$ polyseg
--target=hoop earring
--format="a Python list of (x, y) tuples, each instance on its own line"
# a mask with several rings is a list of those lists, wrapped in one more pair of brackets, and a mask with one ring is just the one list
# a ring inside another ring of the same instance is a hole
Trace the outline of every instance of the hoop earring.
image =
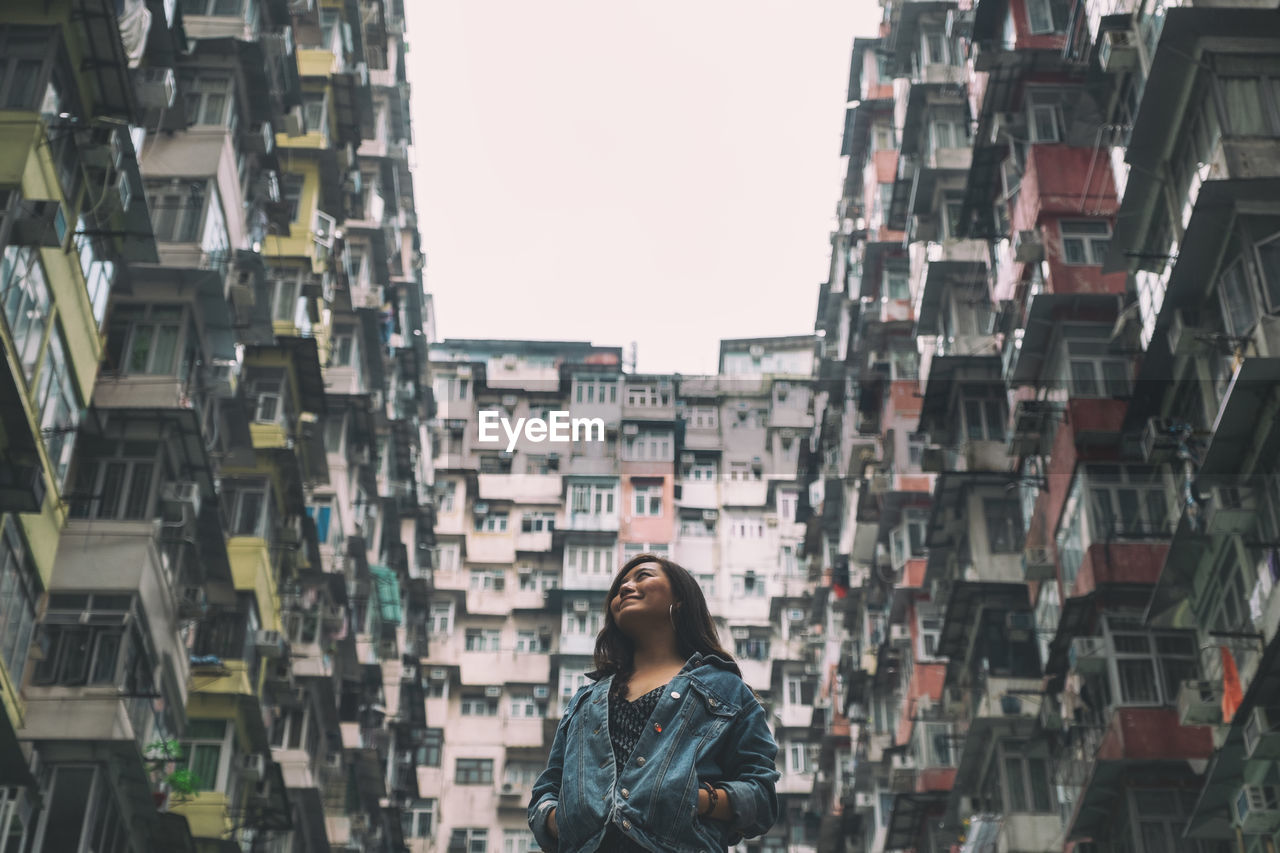
[(676, 629), (676, 625), (675, 625), (673, 613), (674, 605), (669, 605), (669, 619), (673, 628)]

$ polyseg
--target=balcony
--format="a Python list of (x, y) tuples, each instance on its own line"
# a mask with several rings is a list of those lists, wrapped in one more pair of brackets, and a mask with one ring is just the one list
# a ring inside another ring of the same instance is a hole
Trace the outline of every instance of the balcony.
[(478, 474), (478, 499), (483, 500), (504, 500), (516, 503), (557, 504), (561, 503), (562, 487), (562, 479), (560, 474), (485, 474)]
[(578, 532), (617, 532), (619, 528), (619, 519), (617, 513), (611, 514), (578, 512), (569, 514), (566, 519), (565, 526), (566, 530)]

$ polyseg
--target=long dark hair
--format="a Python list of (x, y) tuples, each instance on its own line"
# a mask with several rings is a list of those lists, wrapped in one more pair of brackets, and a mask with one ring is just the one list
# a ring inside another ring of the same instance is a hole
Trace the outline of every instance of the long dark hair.
[(686, 569), (666, 558), (646, 553), (632, 558), (623, 565), (612, 582), (605, 601), (605, 624), (597, 638), (593, 663), (600, 676), (616, 675), (615, 681), (623, 682), (630, 677), (634, 663), (634, 643), (619, 627), (614, 619), (611, 603), (618, 594), (623, 580), (631, 569), (643, 563), (655, 563), (661, 567), (670, 582), (676, 606), (672, 613), (678, 650), (687, 659), (695, 652), (719, 657), (728, 662), (730, 668), (741, 677), (741, 672), (732, 655), (722, 647), (702, 591), (696, 580)]

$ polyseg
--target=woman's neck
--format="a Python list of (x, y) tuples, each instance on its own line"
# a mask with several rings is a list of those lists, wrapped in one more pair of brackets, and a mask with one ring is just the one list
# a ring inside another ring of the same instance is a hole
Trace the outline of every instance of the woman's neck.
[(634, 650), (633, 663), (633, 671), (642, 672), (675, 667), (682, 668), (686, 660), (680, 653), (674, 634), (667, 637), (652, 638), (646, 643), (637, 643)]

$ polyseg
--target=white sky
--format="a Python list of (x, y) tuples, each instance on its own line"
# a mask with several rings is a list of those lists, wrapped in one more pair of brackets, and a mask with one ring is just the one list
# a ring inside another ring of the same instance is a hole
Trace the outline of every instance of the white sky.
[(829, 243), (843, 172), (839, 155), (852, 38), (874, 35), (881, 9), (869, 0), (406, 0), (419, 219), (428, 261), (425, 280), (437, 307), (437, 333), (442, 337), (588, 340), (598, 345), (638, 346), (638, 369), (651, 372), (714, 373), (719, 339), (811, 333), (819, 284), (827, 278)]

